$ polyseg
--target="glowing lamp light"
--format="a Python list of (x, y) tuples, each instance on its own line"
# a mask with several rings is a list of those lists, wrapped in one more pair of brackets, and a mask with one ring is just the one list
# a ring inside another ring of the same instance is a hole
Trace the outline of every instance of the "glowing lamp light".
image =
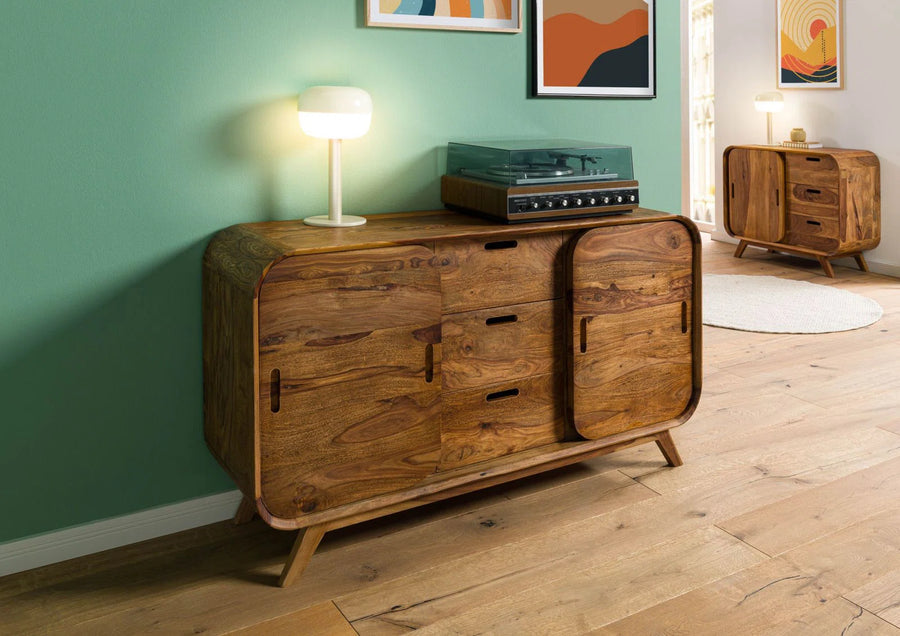
[(754, 104), (756, 111), (767, 113), (767, 145), (777, 145), (773, 143), (772, 120), (772, 113), (784, 110), (784, 103), (783, 96), (778, 92), (768, 92), (760, 94), (755, 97)]
[(304, 223), (315, 226), (340, 227), (363, 225), (366, 221), (365, 217), (342, 215), (341, 168), (341, 140), (361, 137), (369, 130), (373, 110), (371, 96), (361, 88), (337, 86), (316, 86), (308, 89), (301, 94), (298, 101), (298, 119), (303, 132), (312, 137), (329, 139), (329, 216), (314, 216), (305, 218)]

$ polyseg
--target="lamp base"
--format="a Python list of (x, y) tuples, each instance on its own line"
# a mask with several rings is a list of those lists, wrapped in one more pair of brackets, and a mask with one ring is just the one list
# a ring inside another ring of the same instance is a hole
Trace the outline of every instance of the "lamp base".
[(364, 217), (349, 215), (342, 215), (341, 220), (336, 220), (324, 215), (303, 218), (303, 222), (308, 225), (323, 227), (347, 227), (364, 225), (368, 220)]

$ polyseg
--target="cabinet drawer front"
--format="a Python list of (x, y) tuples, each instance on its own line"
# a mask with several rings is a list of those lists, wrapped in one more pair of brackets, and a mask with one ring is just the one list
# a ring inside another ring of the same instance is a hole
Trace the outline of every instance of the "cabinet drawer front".
[(814, 186), (821, 186), (828, 187), (838, 190), (840, 174), (835, 158), (827, 155), (808, 154), (786, 153), (786, 178), (788, 182), (808, 184)]
[(486, 388), (461, 391), (443, 395), (441, 435), (442, 448), (439, 469), (450, 469), (563, 440), (565, 432), (561, 380), (557, 374), (547, 374), (510, 382), (496, 384)]
[(819, 211), (817, 215), (838, 217), (840, 198), (838, 189), (795, 183), (788, 183), (789, 201), (789, 211), (794, 211), (800, 206), (815, 206)]
[(529, 236), (518, 236), (448, 241), (439, 243), (435, 249), (441, 277), (442, 306), (445, 314), (520, 303), (554, 299), (562, 296), (562, 268), (558, 266), (563, 239), (560, 232)]
[(560, 372), (563, 347), (562, 300), (557, 300), (507, 306), (445, 316), (442, 323), (443, 356), (441, 374), (444, 391), (457, 391), (541, 374)]
[(788, 230), (786, 238), (786, 243), (827, 252), (837, 250), (840, 242), (839, 235), (839, 221), (835, 218), (796, 213), (790, 213), (788, 217)]

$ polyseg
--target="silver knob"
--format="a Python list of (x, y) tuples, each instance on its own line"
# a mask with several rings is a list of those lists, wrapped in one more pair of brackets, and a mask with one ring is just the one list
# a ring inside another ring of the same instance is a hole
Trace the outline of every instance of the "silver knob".
[(589, 205), (593, 206), (596, 205), (597, 201), (596, 198), (592, 197), (589, 200)]
[(583, 204), (583, 200), (580, 198), (576, 198), (574, 201), (575, 205), (578, 207), (582, 206)]
[(604, 196), (602, 200), (603, 203), (605, 204), (609, 204), (611, 200), (609, 196)]
[(616, 203), (623, 203), (624, 199), (621, 195), (617, 195), (615, 201), (616, 199)]
[(531, 207), (536, 210), (540, 208), (540, 204), (536, 201), (531, 203)]
[(560, 202), (561, 207), (568, 207), (569, 203), (570, 202), (566, 199), (562, 199)]
[(629, 200), (630, 202), (634, 202), (636, 201), (636, 197), (634, 194), (630, 194), (632, 195), (629, 195)]

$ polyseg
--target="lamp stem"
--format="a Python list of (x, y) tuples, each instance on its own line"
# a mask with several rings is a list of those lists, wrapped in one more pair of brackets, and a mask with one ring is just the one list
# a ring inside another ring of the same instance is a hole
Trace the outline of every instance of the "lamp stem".
[(333, 222), (340, 223), (342, 220), (341, 159), (341, 139), (329, 139), (329, 217)]
[(772, 112), (767, 112), (767, 144), (770, 146), (774, 145), (773, 140), (773, 116)]

